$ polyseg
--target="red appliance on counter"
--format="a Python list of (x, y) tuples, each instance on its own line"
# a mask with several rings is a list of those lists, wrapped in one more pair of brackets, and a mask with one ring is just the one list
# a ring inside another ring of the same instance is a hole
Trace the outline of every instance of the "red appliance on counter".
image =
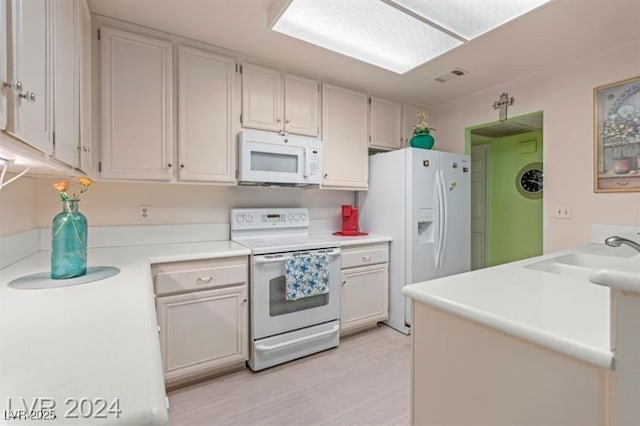
[(359, 236), (368, 235), (368, 233), (360, 232), (359, 227), (358, 208), (354, 207), (350, 205), (342, 205), (342, 227), (341, 231), (335, 232), (332, 234), (339, 236)]

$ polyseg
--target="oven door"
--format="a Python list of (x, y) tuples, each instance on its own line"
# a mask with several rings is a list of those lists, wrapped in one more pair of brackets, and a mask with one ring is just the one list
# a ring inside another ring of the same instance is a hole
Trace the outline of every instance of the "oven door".
[[(251, 336), (254, 340), (338, 319), (340, 306), (340, 248), (333, 248), (291, 253), (261, 255), (253, 256), (252, 269), (252, 278), (250, 284), (251, 316)], [(324, 253), (328, 254), (329, 270), (329, 292), (325, 294), (303, 298), (293, 301), (286, 300), (285, 259), (294, 254)]]
[(306, 171), (306, 147), (295, 144), (286, 145), (281, 143), (256, 142), (249, 140), (240, 140), (239, 171), (239, 182), (256, 183), (305, 184), (309, 181)]

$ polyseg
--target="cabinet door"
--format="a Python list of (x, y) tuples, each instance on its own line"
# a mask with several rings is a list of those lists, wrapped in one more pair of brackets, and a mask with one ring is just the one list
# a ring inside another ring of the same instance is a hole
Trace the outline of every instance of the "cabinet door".
[(77, 34), (76, 17), (77, 9), (74, 0), (58, 0), (50, 3), (53, 9), (53, 87), (54, 123), (53, 127), (54, 135), (54, 157), (70, 166), (77, 167), (79, 162), (78, 140), (79, 142), (78, 107)]
[(417, 115), (420, 113), (424, 113), (426, 118), (428, 116), (428, 112), (426, 108), (419, 107), (408, 105), (403, 105), (403, 120), (402, 131), (403, 145), (408, 146), (410, 141), (413, 134), (414, 128), (420, 120)]
[(282, 79), (280, 71), (246, 63), (242, 65), (242, 127), (266, 130), (277, 131), (283, 130), (282, 115), (283, 108), (282, 89)]
[(374, 148), (385, 149), (397, 149), (402, 147), (402, 104), (395, 102), (373, 97), (370, 100), (370, 146)]
[(185, 181), (202, 181), (228, 183), (235, 183), (235, 149), (233, 123), (235, 104), (235, 60), (188, 47), (179, 46), (179, 160), (179, 179)]
[(246, 360), (248, 352), (247, 286), (237, 286), (221, 289), (200, 291), (170, 296), (157, 297), (156, 301), (165, 379), (169, 382), (215, 370), (229, 363)]
[(15, 136), (42, 151), (51, 154), (53, 150), (51, 135), (51, 88), (50, 57), (51, 9), (54, 3), (47, 0), (11, 0), (12, 38), (12, 84), (17, 93), (12, 94), (13, 118), (11, 133)]
[(170, 42), (110, 28), (102, 27), (100, 44), (101, 54), (101, 117), (102, 147), (101, 151), (102, 177), (109, 178), (158, 180), (170, 180), (174, 166), (173, 157), (174, 142), (173, 127), (173, 76), (172, 43)]
[(324, 177), (322, 186), (327, 188), (344, 189), (368, 189), (368, 162), (367, 117), (368, 97), (364, 94), (324, 83), (322, 93), (322, 129), (324, 156)]
[(318, 81), (291, 74), (285, 74), (285, 99), (284, 103), (285, 113), (285, 130), (290, 133), (297, 134), (306, 135), (315, 137), (319, 135), (319, 120), (320, 84)]
[(79, 93), (79, 118), (80, 124), (79, 128), (80, 164), (80, 169), (86, 173), (93, 173), (92, 154), (93, 145), (92, 142), (92, 87), (91, 64), (92, 39), (91, 16), (87, 0), (77, 0), (77, 31), (78, 67), (79, 81), (78, 85)]
[(342, 272), (341, 311), (341, 333), (360, 328), (388, 319), (388, 263), (374, 265), (344, 270)]
[(4, 83), (8, 83), (7, 54), (7, 30), (8, 26), (7, 13), (7, 0), (0, 0), (0, 130), (6, 130), (7, 120), (7, 96), (10, 88), (4, 88)]

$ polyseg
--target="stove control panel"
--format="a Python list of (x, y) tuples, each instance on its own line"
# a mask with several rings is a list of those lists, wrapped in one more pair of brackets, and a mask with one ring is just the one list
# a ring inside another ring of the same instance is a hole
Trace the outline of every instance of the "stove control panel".
[(232, 230), (266, 229), (273, 228), (305, 228), (309, 226), (309, 220), (308, 209), (304, 208), (258, 208), (256, 209), (232, 209), (230, 220)]

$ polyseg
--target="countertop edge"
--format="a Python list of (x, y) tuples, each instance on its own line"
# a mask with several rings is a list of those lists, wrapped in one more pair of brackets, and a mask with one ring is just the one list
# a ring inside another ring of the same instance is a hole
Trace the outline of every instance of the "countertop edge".
[(417, 289), (415, 285), (404, 286), (402, 291), (404, 295), (420, 303), (424, 303), (496, 329), (508, 334), (554, 350), (579, 359), (602, 368), (613, 369), (614, 356), (612, 352), (560, 337), (533, 327), (529, 327), (521, 323), (498, 316), (435, 296), (429, 295)]

